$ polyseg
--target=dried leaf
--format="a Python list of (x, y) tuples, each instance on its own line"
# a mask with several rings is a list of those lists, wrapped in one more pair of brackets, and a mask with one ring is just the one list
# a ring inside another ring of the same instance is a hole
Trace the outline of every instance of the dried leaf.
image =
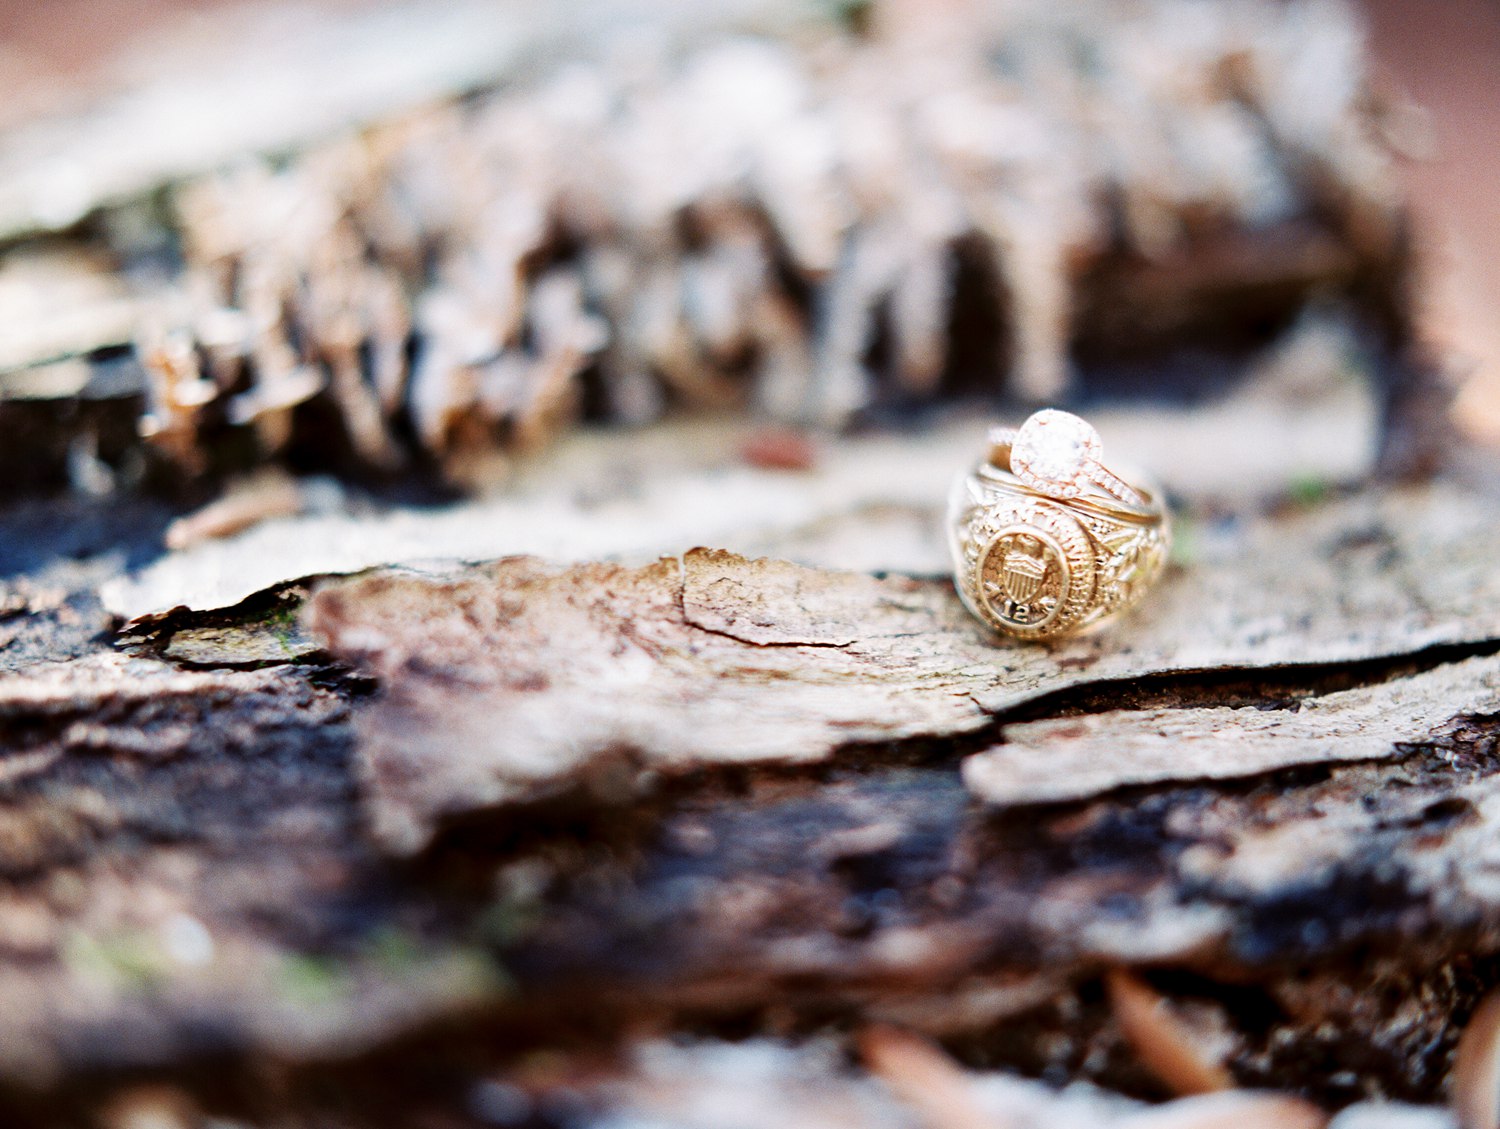
[[(140, 311), (138, 302), (106, 257), (75, 247), (32, 248), (0, 257), (0, 352), (0, 375), (50, 362), (83, 356), (96, 350), (130, 343)], [(12, 393), (13, 379), (0, 383), (0, 391)]]

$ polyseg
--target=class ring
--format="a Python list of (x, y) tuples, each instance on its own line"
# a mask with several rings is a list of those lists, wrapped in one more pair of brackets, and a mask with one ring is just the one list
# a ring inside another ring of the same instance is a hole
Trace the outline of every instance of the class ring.
[(1031, 415), (1019, 429), (993, 429), (986, 459), (957, 476), (950, 500), (948, 525), (956, 588), (966, 608), (992, 628), (1016, 638), (1039, 641), (1059, 638), (1100, 627), (1137, 604), (1159, 579), (1170, 547), (1170, 517), (1160, 491), (1137, 477), (1129, 481), (1103, 465), (1101, 440), (1093, 427), (1076, 415), (1049, 408)]

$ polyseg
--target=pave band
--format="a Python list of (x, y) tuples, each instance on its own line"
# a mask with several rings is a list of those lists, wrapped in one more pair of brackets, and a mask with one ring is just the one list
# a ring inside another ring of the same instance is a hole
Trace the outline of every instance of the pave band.
[[(1133, 606), (1155, 582), (1165, 563), (1170, 533), (1166, 509), (1158, 491), (1126, 482), (1101, 466), (1098, 437), (1081, 419), (1050, 411), (1047, 427), (1034, 427), (1035, 415), (1017, 432), (994, 431), (987, 459), (958, 477), (950, 503), (949, 526), (957, 590), (969, 610), (995, 629), (1023, 639), (1048, 639), (1092, 628)], [(1024, 469), (1016, 467), (1018, 450), (1031, 436)]]

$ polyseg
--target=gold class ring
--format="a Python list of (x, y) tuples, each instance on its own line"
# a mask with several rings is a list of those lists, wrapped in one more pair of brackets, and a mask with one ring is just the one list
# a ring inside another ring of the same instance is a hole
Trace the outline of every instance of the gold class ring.
[(958, 476), (950, 500), (949, 529), (956, 588), (967, 609), (996, 630), (1027, 640), (1050, 639), (1098, 627), (1135, 604), (1150, 588), (1162, 572), (1170, 542), (1170, 519), (1159, 491), (1136, 478), (1134, 484), (1103, 466), (1100, 436), (1087, 422), (1069, 413), (1047, 408), (1032, 415), (1019, 429), (993, 429), (987, 458)]

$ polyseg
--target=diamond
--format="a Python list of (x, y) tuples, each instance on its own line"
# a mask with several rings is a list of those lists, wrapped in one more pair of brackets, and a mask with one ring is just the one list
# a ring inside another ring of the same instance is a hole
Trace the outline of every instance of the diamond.
[(1072, 497), (1082, 492), (1090, 479), (1092, 466), (1098, 462), (1101, 446), (1097, 431), (1086, 422), (1073, 414), (1053, 409), (1035, 412), (1017, 431), (1011, 453), (1011, 466), (1014, 473), (1034, 489), (1058, 497)]

